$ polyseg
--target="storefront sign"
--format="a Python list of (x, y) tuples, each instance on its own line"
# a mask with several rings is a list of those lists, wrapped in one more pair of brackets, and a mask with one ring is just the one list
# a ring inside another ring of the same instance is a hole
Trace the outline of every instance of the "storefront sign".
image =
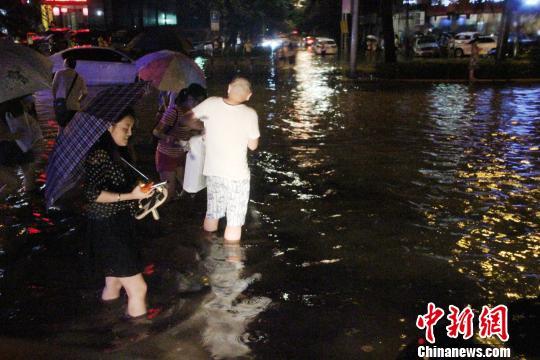
[(350, 14), (351, 12), (351, 4), (352, 0), (342, 0), (342, 14)]
[(211, 11), (210, 15), (211, 25), (211, 31), (215, 31), (216, 32), (220, 30), (220, 13), (217, 11)]
[(83, 5), (87, 4), (87, 0), (42, 0), (40, 4), (47, 5), (57, 6), (76, 5)]

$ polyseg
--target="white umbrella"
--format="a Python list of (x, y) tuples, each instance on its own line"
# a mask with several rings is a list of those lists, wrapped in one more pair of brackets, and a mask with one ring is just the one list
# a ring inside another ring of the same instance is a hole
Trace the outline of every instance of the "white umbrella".
[(46, 57), (32, 49), (21, 45), (0, 42), (0, 77), (2, 80), (2, 85), (0, 88), (0, 103), (16, 98), (33, 93), (37, 91), (51, 87), (52, 77), (52, 62)]

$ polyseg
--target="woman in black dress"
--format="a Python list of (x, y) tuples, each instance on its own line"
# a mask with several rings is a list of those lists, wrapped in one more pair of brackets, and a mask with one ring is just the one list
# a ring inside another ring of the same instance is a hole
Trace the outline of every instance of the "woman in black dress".
[(88, 235), (91, 242), (98, 267), (103, 271), (105, 278), (105, 285), (101, 297), (103, 301), (115, 300), (120, 297), (120, 292), (123, 287), (128, 295), (127, 315), (132, 318), (146, 315), (146, 295), (147, 287), (142, 275), (139, 251), (134, 229), (134, 214), (136, 209), (137, 201), (151, 196), (153, 191), (146, 192), (137, 184), (137, 180), (123, 163), (120, 158), (129, 159), (127, 148), (128, 140), (132, 133), (132, 129), (135, 119), (131, 110), (127, 110), (119, 117), (117, 122), (108, 129), (90, 151), (85, 161), (85, 194), (89, 204), (87, 208), (88, 226)]

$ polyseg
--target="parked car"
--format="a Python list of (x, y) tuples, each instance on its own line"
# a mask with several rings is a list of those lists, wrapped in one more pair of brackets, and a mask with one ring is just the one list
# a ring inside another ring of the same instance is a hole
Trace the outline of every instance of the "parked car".
[(337, 54), (337, 50), (338, 51), (336, 42), (333, 39), (329, 38), (317, 37), (314, 49), (316, 54), (326, 54), (328, 55), (333, 54)]
[[(488, 55), (491, 51), (497, 47), (497, 41), (496, 37), (486, 36), (480, 36), (475, 39), (477, 43), (479, 50), (479, 55)], [(460, 57), (471, 54), (472, 44), (473, 39), (468, 42), (460, 45), (454, 48), (454, 54), (456, 57)]]
[(531, 53), (536, 48), (540, 48), (540, 39), (535, 39), (529, 36), (524, 34), (520, 34), (517, 38), (517, 43), (518, 45), (516, 54), (515, 48), (516, 34), (510, 34), (508, 38), (508, 48), (510, 51), (510, 56), (514, 56), (527, 55)]
[(64, 59), (71, 57), (77, 60), (76, 68), (75, 69), (88, 85), (98, 85), (131, 83), (137, 80), (137, 68), (135, 62), (126, 55), (116, 50), (108, 48), (90, 47), (76, 47), (62, 51), (51, 56), (50, 58), (53, 63), (53, 73), (63, 68), (63, 63)]
[(413, 51), (415, 56), (426, 57), (432, 57), (440, 55), (440, 49), (437, 40), (432, 36), (424, 36), (422, 37), (416, 38), (413, 47)]
[(210, 39), (205, 41), (199, 41), (193, 42), (193, 54), (196, 55), (207, 55), (212, 54), (213, 50), (213, 43)]
[[(456, 55), (456, 50), (460, 48), (462, 45), (466, 45), (479, 36), (479, 32), (462, 32), (457, 34), (456, 34), (454, 38), (449, 41), (449, 43), (450, 53), (455, 55), (456, 56), (462, 56), (461, 51), (457, 51)], [(469, 53), (470, 55), (470, 50)]]
[(126, 47), (129, 42), (138, 34), (138, 30), (132, 30), (122, 29), (117, 31), (116, 31), (111, 34), (111, 47), (115, 49), (120, 50)]

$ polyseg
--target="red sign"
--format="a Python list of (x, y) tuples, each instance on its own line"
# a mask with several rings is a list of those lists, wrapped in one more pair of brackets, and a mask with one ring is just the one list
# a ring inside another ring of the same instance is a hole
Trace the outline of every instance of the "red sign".
[(42, 0), (42, 4), (45, 5), (57, 6), (74, 5), (83, 5), (87, 4), (87, 0)]

